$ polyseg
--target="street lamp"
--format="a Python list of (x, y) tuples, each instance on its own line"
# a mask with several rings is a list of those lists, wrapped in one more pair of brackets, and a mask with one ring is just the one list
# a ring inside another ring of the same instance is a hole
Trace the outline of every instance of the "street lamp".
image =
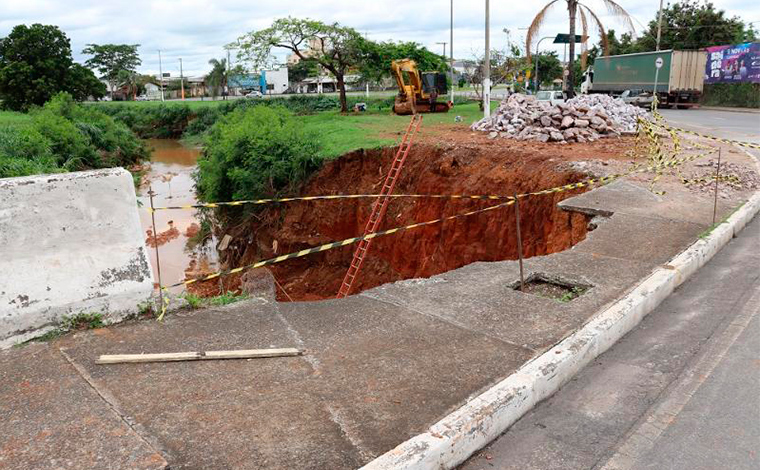
[(538, 78), (539, 78), (538, 72), (539, 58), (539, 47), (541, 42), (546, 39), (552, 39), (555, 37), (553, 36), (546, 36), (548, 37), (543, 37), (538, 41), (536, 49), (535, 58), (536, 63), (535, 72), (534, 82), (535, 84), (535, 92), (538, 92), (539, 84)]
[(445, 42), (436, 42), (437, 45), (443, 45), (443, 56), (445, 59), (446, 55), (446, 45), (449, 43)]
[(490, 45), (490, 5), (489, 0), (485, 0), (485, 53), (483, 79), (483, 103), (484, 117), (490, 117)]
[(453, 44), (453, 0), (451, 0), (450, 5), (450, 60), (450, 73), (451, 83), (450, 100), (453, 104), (454, 100), (454, 67)]

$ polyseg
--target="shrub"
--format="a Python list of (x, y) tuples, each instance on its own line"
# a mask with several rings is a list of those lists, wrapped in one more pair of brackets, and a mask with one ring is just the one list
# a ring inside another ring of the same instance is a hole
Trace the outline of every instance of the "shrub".
[(704, 92), (702, 101), (704, 105), (713, 106), (730, 106), (756, 108), (760, 108), (760, 84), (756, 83), (739, 83), (735, 84), (721, 83), (716, 84), (708, 84), (704, 86)]
[(76, 104), (68, 93), (60, 93), (42, 107), (32, 111), (30, 125), (5, 128), (0, 131), (0, 177), (21, 176), (25, 175), (132, 165), (149, 156), (147, 148), (123, 123), (116, 122), (110, 117), (96, 109)]
[(281, 195), (292, 191), (296, 185), (320, 166), (318, 155), (320, 148), (317, 136), (305, 133), (292, 118), (292, 114), (282, 107), (253, 106), (249, 109), (238, 109), (220, 119), (210, 130), (207, 144), (199, 161), (196, 176), (198, 194), (201, 200), (209, 202), (257, 198), (267, 196)]

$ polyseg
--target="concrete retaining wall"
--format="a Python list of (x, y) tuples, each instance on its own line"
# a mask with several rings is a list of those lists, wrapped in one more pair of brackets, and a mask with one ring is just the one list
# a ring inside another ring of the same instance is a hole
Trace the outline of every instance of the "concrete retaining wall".
[(153, 280), (140, 223), (132, 177), (125, 169), (104, 170), (18, 178), (0, 179), (0, 349), (39, 335), (55, 327), (64, 315), (101, 312), (111, 322), (137, 311), (138, 304), (147, 300), (153, 290)]

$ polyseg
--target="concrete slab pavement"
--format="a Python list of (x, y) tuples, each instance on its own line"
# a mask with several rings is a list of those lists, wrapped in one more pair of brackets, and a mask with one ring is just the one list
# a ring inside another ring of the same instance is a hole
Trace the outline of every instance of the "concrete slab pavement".
[[(668, 219), (664, 207), (652, 205), (647, 192), (635, 191), (624, 199), (633, 208), (650, 205), (652, 217), (606, 209), (613, 214), (572, 249), (554, 255), (526, 260), (527, 271), (592, 286), (588, 292), (568, 304), (516, 292), (510, 287), (518, 278), (517, 262), (479, 263), (426, 280), (415, 280), (384, 286), (344, 300), (282, 304), (253, 300), (222, 308), (171, 314), (164, 323), (138, 322), (67, 336), (44, 347), (69, 360), (82, 382), (90, 385), (100, 401), (108, 404), (112, 414), (100, 419), (132, 423), (131, 429), (174, 468), (356, 468), (420, 433), (429, 432), (434, 423), (475, 400), (483, 392), (587, 324), (597, 312), (631, 290), (654, 269), (695, 240), (711, 221), (703, 210), (699, 220)], [(303, 357), (239, 361), (140, 364), (101, 366), (93, 363), (99, 354), (295, 346), (307, 349)], [(33, 425), (14, 428), (4, 438), (35, 448)], [(42, 403), (21, 398), (14, 406), (35, 409), (30, 419), (36, 427), (47, 421)], [(4, 361), (25, 361), (27, 347), (1, 353)], [(37, 450), (44, 455), (68, 455), (64, 442)], [(542, 381), (561, 380), (548, 364), (541, 374)], [(590, 420), (566, 432), (572, 436), (592, 425)], [(65, 423), (54, 422), (54, 433), (67, 434)], [(19, 463), (14, 454), (6, 454), (10, 466)], [(552, 449), (561, 450), (561, 441), (554, 439)], [(0, 402), (14, 390), (4, 389)], [(692, 198), (687, 192), (670, 197)], [(433, 430), (432, 439), (445, 438)], [(524, 376), (524, 387), (533, 387)]]

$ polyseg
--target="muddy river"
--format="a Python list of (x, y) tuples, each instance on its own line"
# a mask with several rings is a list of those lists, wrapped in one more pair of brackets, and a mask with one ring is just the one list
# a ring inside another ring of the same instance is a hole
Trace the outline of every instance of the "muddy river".
[[(144, 177), (137, 198), (142, 204), (140, 214), (156, 282), (158, 277), (155, 246), (150, 212), (144, 208), (150, 207), (149, 190), (153, 190), (155, 207), (196, 204), (193, 175), (197, 160), (200, 155), (200, 149), (182, 145), (179, 141), (166, 139), (151, 139), (146, 142), (152, 149), (150, 168)], [(217, 268), (217, 259), (213, 240), (192, 247), (187, 244), (193, 235), (198, 231), (200, 224), (195, 210), (164, 210), (155, 212), (155, 218), (162, 285), (169, 285), (182, 281), (189, 275), (214, 272)], [(184, 290), (180, 287), (173, 289), (177, 292)]]

